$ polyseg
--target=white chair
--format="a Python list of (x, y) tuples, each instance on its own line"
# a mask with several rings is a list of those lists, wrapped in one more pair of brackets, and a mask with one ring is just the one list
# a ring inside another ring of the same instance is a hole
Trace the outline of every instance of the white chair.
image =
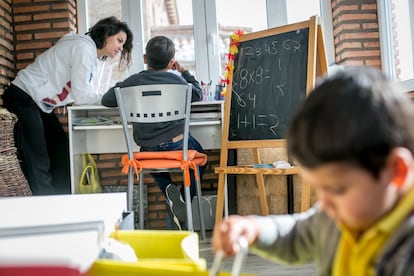
[[(188, 150), (189, 125), (190, 119), (192, 87), (191, 84), (164, 84), (160, 85), (141, 85), (121, 88), (116, 87), (115, 92), (123, 127), (124, 136), (125, 136), (128, 154), (123, 156), (122, 161), (124, 165), (123, 172), (128, 174), (128, 182), (127, 201), (128, 211), (132, 211), (133, 197), (134, 173), (139, 177), (139, 225), (142, 230), (144, 227), (143, 173), (173, 171), (182, 171), (183, 173), (187, 219), (187, 226), (189, 231), (194, 231), (191, 203), (189, 169), (194, 169), (194, 172), (197, 184), (197, 193), (199, 200), (202, 196), (201, 189), (201, 185), (198, 167), (207, 163), (207, 156), (194, 150)], [(178, 151), (144, 152), (133, 153), (131, 137), (128, 127), (128, 123), (153, 123), (174, 121), (177, 120), (184, 120), (183, 137), (183, 149)], [(201, 234), (203, 239), (205, 238), (205, 228), (203, 216), (203, 211), (201, 207), (201, 200), (198, 201)]]

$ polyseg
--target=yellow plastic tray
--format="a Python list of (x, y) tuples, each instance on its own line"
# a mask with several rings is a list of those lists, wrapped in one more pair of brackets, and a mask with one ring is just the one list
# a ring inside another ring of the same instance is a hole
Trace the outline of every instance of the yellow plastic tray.
[(206, 264), (205, 260), (199, 258), (199, 242), (197, 233), (185, 231), (155, 230), (145, 230), (123, 231), (120, 230), (111, 234), (111, 237), (127, 243), (133, 248), (138, 258), (138, 262), (126, 262), (114, 260), (106, 260), (100, 259), (95, 261), (93, 265), (86, 274), (88, 276), (101, 276), (152, 275), (202, 275), (206, 271)]

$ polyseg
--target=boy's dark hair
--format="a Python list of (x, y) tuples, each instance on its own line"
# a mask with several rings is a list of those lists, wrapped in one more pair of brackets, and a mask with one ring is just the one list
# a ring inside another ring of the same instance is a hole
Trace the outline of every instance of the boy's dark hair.
[(125, 32), (127, 36), (127, 40), (125, 42), (121, 55), (120, 66), (125, 62), (128, 66), (131, 61), (131, 54), (133, 46), (133, 35), (126, 22), (122, 22), (115, 17), (111, 16), (100, 20), (93, 26), (89, 30), (86, 34), (90, 36), (95, 43), (98, 49), (102, 49), (105, 45), (106, 39), (107, 37), (115, 35), (121, 31)]
[(368, 170), (374, 177), (378, 177), (380, 170), (384, 166), (387, 156), (394, 147), (405, 147), (414, 153), (414, 107), (411, 101), (395, 84), (376, 69), (367, 67), (347, 67), (332, 76), (323, 80), (309, 95), (292, 119), (287, 134), (288, 154), (303, 166), (309, 168), (314, 168), (329, 162), (349, 162)]
[(167, 68), (169, 62), (174, 58), (175, 52), (175, 47), (173, 41), (168, 38), (164, 36), (155, 36), (149, 40), (146, 46), (146, 55), (147, 63), (148, 67), (150, 67), (155, 70), (159, 70)]

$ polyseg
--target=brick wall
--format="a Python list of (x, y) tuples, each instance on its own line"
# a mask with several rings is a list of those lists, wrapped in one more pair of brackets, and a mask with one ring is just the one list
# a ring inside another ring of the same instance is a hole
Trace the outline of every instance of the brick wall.
[(334, 41), (335, 47), (336, 63), (340, 65), (365, 65), (381, 67), (378, 18), (376, 0), (332, 0), (332, 6), (334, 33)]
[(26, 0), (13, 0), (13, 7), (14, 29), (16, 68), (18, 70), (24, 68), (33, 61), (35, 57), (52, 46), (55, 42), (65, 34), (71, 31), (76, 31), (76, 4), (75, 0), (64, 0), (50, 1), (34, 0), (30, 1)]
[[(0, 0), (0, 95), (2, 95), (4, 90), (4, 86), (8, 84), (10, 80), (14, 78), (14, 68), (15, 70), (13, 51), (13, 43), (14, 45), (12, 27), (13, 22), (11, 14), (11, 0)], [(0, 106), (2, 105), (2, 101), (0, 97)]]

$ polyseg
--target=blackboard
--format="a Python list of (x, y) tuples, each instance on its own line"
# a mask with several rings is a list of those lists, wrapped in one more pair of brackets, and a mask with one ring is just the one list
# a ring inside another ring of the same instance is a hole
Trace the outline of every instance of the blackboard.
[[(289, 122), (299, 103), (314, 87), (316, 78), (326, 74), (328, 70), (321, 27), (316, 16), (312, 16), (309, 20), (256, 32), (231, 37), (233, 43), (238, 41), (238, 54), (234, 57), (229, 58), (228, 68), (233, 68), (226, 80), (227, 85), (224, 105), (223, 128), (219, 167), (215, 167), (215, 172), (219, 174), (217, 188), (216, 225), (221, 222), (226, 201), (227, 177), (232, 174), (241, 175), (255, 175), (256, 182), (262, 215), (269, 215), (264, 175), (281, 176), (288, 176), (287, 184), (291, 183), (292, 175), (298, 174), (299, 170), (296, 166), (288, 168), (267, 168), (242, 165), (228, 165), (229, 150), (252, 149), (251, 164), (264, 164), (260, 153), (260, 149), (277, 148), (286, 148), (286, 140), (284, 136)], [(310, 206), (310, 187), (303, 179), (300, 184), (301, 194), (301, 211), (307, 210)], [(231, 43), (230, 54), (235, 49)], [(271, 121), (272, 117), (278, 120)]]
[(288, 32), (270, 35), (240, 42), (234, 64), (233, 77), (231, 87), (231, 99), (228, 141), (254, 140), (283, 139), (290, 120), (300, 101), (306, 97), (309, 33), (309, 27)]

